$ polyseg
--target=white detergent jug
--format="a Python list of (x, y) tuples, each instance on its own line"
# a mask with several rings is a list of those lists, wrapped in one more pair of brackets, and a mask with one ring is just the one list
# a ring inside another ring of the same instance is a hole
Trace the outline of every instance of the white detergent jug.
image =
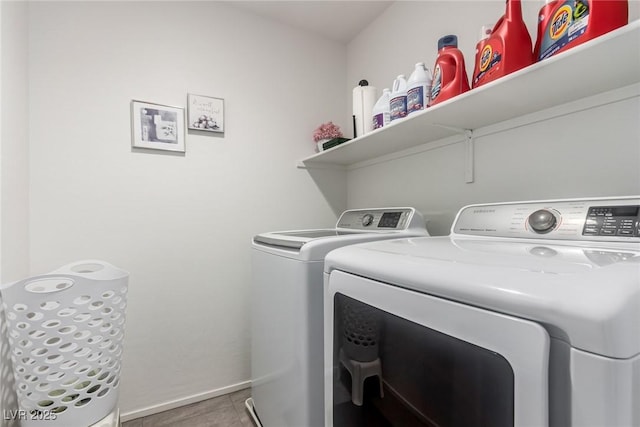
[(384, 88), (381, 97), (377, 101), (373, 108), (372, 115), (372, 121), (373, 129), (377, 129), (387, 125), (390, 121), (390, 100), (391, 92), (389, 88)]
[(390, 105), (390, 120), (392, 121), (406, 117), (407, 113), (407, 83), (405, 75), (401, 74), (394, 80), (393, 87), (391, 94)]
[(420, 62), (415, 64), (415, 68), (407, 83), (407, 114), (422, 110), (428, 105), (432, 82), (431, 75), (424, 63)]

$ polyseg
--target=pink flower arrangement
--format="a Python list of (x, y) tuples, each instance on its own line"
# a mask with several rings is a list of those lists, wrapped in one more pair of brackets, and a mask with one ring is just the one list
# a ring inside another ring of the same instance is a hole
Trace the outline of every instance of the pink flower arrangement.
[(336, 138), (343, 137), (343, 133), (341, 131), (339, 127), (331, 122), (321, 124), (314, 132), (313, 137), (314, 141), (317, 142), (324, 139), (331, 139)]

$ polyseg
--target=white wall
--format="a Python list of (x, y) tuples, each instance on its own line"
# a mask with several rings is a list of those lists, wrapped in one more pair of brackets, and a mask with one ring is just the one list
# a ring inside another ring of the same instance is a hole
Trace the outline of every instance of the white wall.
[[(432, 234), (447, 235), (456, 211), (465, 204), (516, 200), (640, 194), (640, 126), (637, 119), (640, 115), (640, 103), (637, 87), (633, 97), (623, 90), (567, 106), (562, 117), (556, 118), (548, 111), (475, 131), (475, 182), (467, 185), (464, 179), (464, 152), (462, 143), (456, 143), (348, 171), (348, 207), (353, 208), (376, 205), (413, 205), (431, 220), (427, 226)], [(427, 1), (427, 2), (396, 2), (348, 45), (347, 81), (352, 82), (364, 76), (376, 87), (389, 87), (397, 74), (411, 72), (415, 62), (424, 61), (431, 67), (435, 60), (438, 37), (447, 34), (457, 34), (466, 59), (468, 75), (472, 71), (475, 45), (481, 25), (495, 22), (504, 12), (504, 1)], [(534, 40), (537, 32), (534, 28), (539, 2), (524, 3), (523, 15)], [(418, 23), (402, 38), (393, 37), (404, 22)], [(630, 20), (638, 19), (640, 1), (630, 1)]]
[[(5, 283), (19, 279), (28, 274), (28, 250), (29, 246), (28, 225), (28, 130), (27, 33), (27, 4), (22, 2), (4, 2), (0, 3), (0, 95), (0, 267), (0, 283)], [(5, 411), (15, 410), (17, 405), (13, 388), (13, 379), (3, 310), (0, 304), (0, 426), (5, 427), (13, 424), (4, 418)]]
[[(320, 190), (306, 171), (296, 169), (295, 161), (312, 153), (311, 131), (328, 119), (344, 125), (336, 111), (345, 111), (346, 48), (243, 12), (220, 2), (43, 2), (30, 4), (30, 89), (31, 273), (42, 273), (73, 260), (92, 257), (106, 260), (131, 272), (120, 407), (130, 417), (151, 406), (239, 384), (250, 380), (250, 256), (250, 238), (261, 231), (334, 225), (337, 213), (346, 207), (346, 190), (335, 174), (327, 177), (328, 184)], [(130, 150), (130, 99), (185, 106), (187, 92), (225, 98), (225, 137), (189, 133), (186, 156)]]
[(27, 24), (27, 4), (23, 2), (2, 2), (2, 62), (1, 169), (2, 173), (0, 193), (1, 219), (1, 255), (0, 278), (3, 283), (23, 278), (28, 272), (28, 198), (29, 194), (28, 189), (28, 90), (27, 71), (28, 67)]

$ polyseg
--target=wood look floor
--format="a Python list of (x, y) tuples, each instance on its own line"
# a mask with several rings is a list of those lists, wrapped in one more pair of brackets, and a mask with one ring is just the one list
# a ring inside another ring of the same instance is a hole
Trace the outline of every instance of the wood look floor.
[(156, 414), (125, 422), (121, 427), (254, 427), (249, 414), (245, 406), (245, 401), (251, 394), (251, 388), (210, 399)]

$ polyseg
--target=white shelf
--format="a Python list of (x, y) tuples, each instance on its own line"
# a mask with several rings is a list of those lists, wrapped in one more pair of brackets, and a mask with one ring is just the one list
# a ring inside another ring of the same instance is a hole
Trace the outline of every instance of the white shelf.
[(299, 163), (299, 167), (308, 168), (334, 166), (344, 167), (458, 134), (511, 119), (573, 101), (640, 82), (640, 21), (634, 21), (626, 26), (471, 91), (381, 128), (336, 147), (303, 159)]

